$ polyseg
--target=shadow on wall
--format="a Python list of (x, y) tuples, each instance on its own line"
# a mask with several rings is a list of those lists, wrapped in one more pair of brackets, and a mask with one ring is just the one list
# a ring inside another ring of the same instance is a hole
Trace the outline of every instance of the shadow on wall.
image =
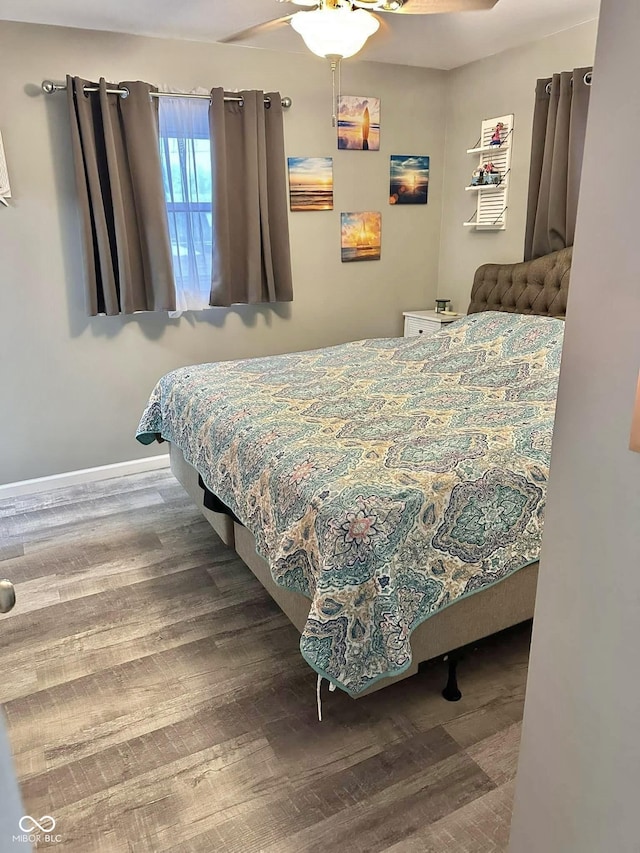
[(203, 324), (222, 329), (231, 315), (238, 315), (247, 328), (254, 328), (261, 322), (266, 328), (272, 325), (274, 315), (287, 320), (291, 315), (291, 303), (281, 303), (270, 305), (239, 305), (228, 308), (213, 308), (197, 312), (186, 312), (179, 318), (170, 318), (166, 313), (158, 312), (139, 313), (134, 315), (100, 316), (90, 317), (85, 312), (84, 269), (81, 230), (76, 197), (75, 180), (71, 151), (71, 140), (66, 105), (66, 95), (46, 96), (38, 85), (28, 83), (23, 90), (28, 97), (44, 97), (49, 133), (49, 153), (55, 159), (54, 168), (59, 234), (64, 262), (70, 337), (79, 338), (88, 328), (95, 337), (116, 338), (128, 324), (134, 323), (149, 341), (161, 339), (166, 329), (187, 324), (191, 327)]
[[(217, 328), (223, 328), (229, 316), (234, 314), (238, 315), (247, 329), (257, 327), (262, 317), (264, 327), (271, 327), (274, 314), (286, 320), (291, 316), (291, 303), (281, 303), (270, 306), (239, 305), (228, 308), (212, 308), (201, 311), (187, 311), (179, 318), (171, 318), (164, 312), (143, 312), (133, 315), (99, 316), (91, 317), (78, 312), (73, 312), (70, 305), (71, 329), (72, 338), (79, 336), (88, 327), (94, 336), (101, 336), (114, 339), (128, 324), (135, 324), (149, 341), (161, 339), (166, 329), (186, 324), (193, 328), (202, 324)], [(84, 303), (84, 292), (73, 297)]]

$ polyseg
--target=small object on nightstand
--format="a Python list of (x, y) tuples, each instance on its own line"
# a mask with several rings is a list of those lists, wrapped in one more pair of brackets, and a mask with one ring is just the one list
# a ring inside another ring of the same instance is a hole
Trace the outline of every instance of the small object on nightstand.
[(425, 336), (431, 335), (447, 326), (461, 315), (452, 315), (451, 311), (446, 314), (432, 310), (418, 310), (414, 311), (403, 312), (404, 320), (404, 337), (408, 337), (420, 335)]
[(441, 313), (447, 310), (447, 306), (450, 302), (450, 299), (435, 299), (436, 309), (436, 313)]

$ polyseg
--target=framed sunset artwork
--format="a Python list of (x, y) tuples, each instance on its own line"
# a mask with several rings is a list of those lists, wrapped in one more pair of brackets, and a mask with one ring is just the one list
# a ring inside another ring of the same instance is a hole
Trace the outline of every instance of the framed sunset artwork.
[(333, 159), (329, 157), (288, 157), (290, 207), (291, 211), (317, 211), (333, 209)]
[(429, 171), (429, 156), (405, 155), (390, 155), (390, 190), (389, 203), (394, 205), (401, 204), (426, 204), (428, 199)]
[(380, 147), (380, 99), (371, 97), (342, 95), (338, 100), (338, 112), (337, 135), (338, 149), (378, 151)]
[(381, 212), (341, 212), (341, 260), (345, 262), (379, 260), (381, 255)]

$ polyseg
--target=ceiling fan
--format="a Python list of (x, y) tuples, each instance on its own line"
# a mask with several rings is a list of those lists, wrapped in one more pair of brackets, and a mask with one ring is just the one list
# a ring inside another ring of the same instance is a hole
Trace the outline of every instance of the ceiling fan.
[(381, 20), (375, 12), (416, 15), (437, 14), (487, 10), (495, 6), (498, 0), (279, 0), (279, 2), (288, 2), (304, 8), (292, 13), (243, 30), (219, 40), (223, 43), (240, 42), (259, 34), (271, 31), (290, 23), (293, 29), (301, 35), (307, 46), (314, 54), (336, 61), (350, 57), (362, 49), (368, 38), (378, 30)]

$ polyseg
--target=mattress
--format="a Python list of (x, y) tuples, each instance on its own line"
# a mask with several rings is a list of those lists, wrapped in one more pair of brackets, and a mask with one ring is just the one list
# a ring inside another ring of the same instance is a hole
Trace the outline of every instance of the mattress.
[(368, 340), (311, 352), (191, 367), (172, 372), (160, 380), (141, 419), (137, 438), (146, 443), (159, 436), (175, 444), (209, 487), (254, 535), (258, 552), (268, 562), (275, 584), (307, 596), (312, 601), (300, 644), (303, 656), (317, 672), (354, 696), (411, 666), (410, 635), (422, 622), (457, 601), (485, 589), (538, 560), (563, 330), (563, 323), (556, 319), (489, 312), (462, 319), (430, 338)]

